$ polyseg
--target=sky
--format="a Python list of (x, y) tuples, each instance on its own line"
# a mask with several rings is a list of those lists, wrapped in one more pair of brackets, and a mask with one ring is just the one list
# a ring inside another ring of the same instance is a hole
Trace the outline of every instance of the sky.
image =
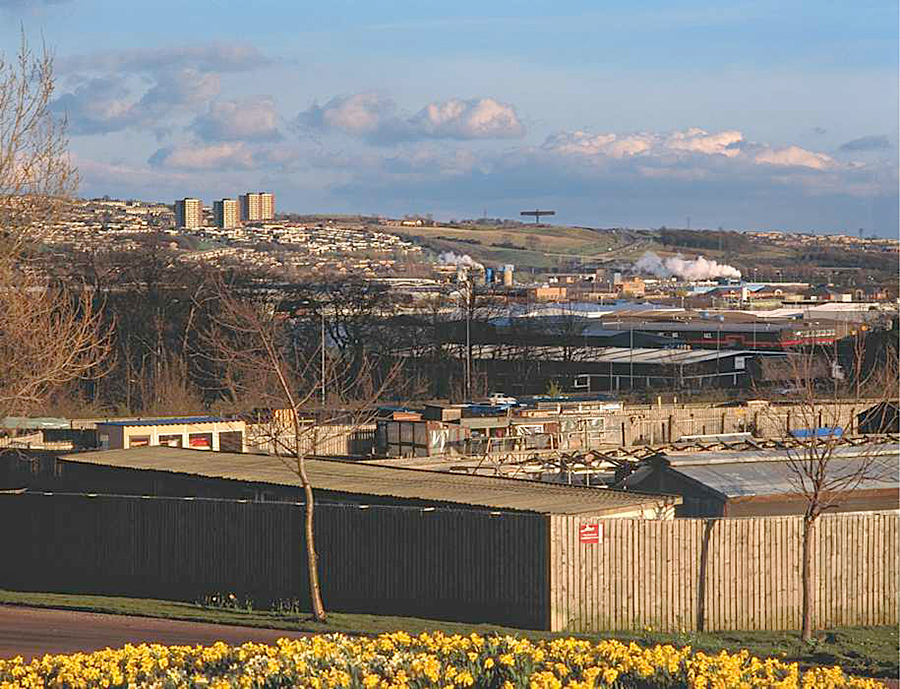
[(32, 47), (46, 46), (53, 53), (56, 82), (52, 111), (67, 121), (70, 153), (81, 175), (80, 195), (164, 201), (193, 195), (207, 202), (257, 189), (275, 192), (278, 210), (302, 213), (431, 214), (439, 220), (518, 216), (521, 209), (555, 209), (554, 222), (596, 227), (770, 229), (898, 236), (898, 3), (894, 0), (753, 2), (508, 0), (496, 2), (414, 0), (224, 1), (0, 0), (0, 50), (8, 58), (16, 54), (23, 32)]

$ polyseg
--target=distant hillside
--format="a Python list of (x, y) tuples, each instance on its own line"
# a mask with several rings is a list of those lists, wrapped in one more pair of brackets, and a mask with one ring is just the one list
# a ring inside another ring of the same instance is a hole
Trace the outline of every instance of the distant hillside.
[(392, 228), (388, 230), (415, 242), (438, 254), (449, 251), (459, 254), (467, 254), (477, 261), (487, 264), (511, 263), (522, 269), (544, 270), (584, 261), (591, 264), (616, 258), (636, 258), (651, 245), (644, 233), (627, 230), (541, 225), (523, 225), (512, 227), (467, 225), (406, 228)]
[(815, 283), (832, 282), (849, 286), (870, 283), (896, 284), (897, 280), (897, 255), (864, 248), (830, 246), (826, 240), (814, 245), (787, 244), (732, 231), (661, 228), (657, 230), (601, 229), (547, 225), (524, 225), (506, 226), (467, 224), (447, 226), (385, 229), (422, 245), (436, 255), (448, 251), (468, 255), (475, 260), (488, 265), (514, 264), (520, 271), (577, 270), (583, 265), (588, 267), (606, 264), (625, 269), (649, 250), (663, 257), (675, 255), (701, 256), (734, 266), (747, 278), (765, 280), (797, 280)]

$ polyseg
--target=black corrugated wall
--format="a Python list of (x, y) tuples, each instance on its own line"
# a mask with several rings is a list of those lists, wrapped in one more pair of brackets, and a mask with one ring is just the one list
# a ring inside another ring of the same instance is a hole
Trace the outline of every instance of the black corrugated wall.
[[(305, 548), (301, 540), (302, 505), (198, 499), (32, 494), (0, 496), (1, 548), (5, 554), (0, 565), (0, 587), (21, 590), (121, 595), (192, 601), (214, 592), (254, 597), (258, 603), (294, 599), (307, 604)], [(377, 506), (319, 505), (316, 511), (316, 535), (325, 608), (335, 611), (399, 615), (474, 622), (485, 622), (536, 629), (547, 628), (549, 617), (547, 518), (541, 515)]]

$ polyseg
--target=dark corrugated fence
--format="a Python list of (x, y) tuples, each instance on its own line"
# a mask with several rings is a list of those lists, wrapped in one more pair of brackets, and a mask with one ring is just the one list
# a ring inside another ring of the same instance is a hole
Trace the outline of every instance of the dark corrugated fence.
[[(295, 504), (110, 496), (25, 494), (0, 496), (1, 548), (7, 555), (0, 567), (0, 586), (11, 589), (93, 593), (191, 600), (216, 592), (249, 595), (261, 602), (294, 599), (307, 603), (305, 552), (300, 529), (303, 507)], [(530, 628), (546, 628), (549, 622), (549, 606), (547, 520), (539, 515), (348, 505), (317, 505), (316, 532), (324, 601), (327, 609), (495, 623)]]

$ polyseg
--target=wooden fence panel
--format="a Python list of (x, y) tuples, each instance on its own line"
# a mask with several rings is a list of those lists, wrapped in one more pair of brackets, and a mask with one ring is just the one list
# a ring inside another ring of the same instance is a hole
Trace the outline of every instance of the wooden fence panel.
[[(803, 522), (799, 516), (734, 519), (602, 520), (565, 516), (550, 517), (550, 581), (559, 583), (552, 591), (550, 618), (553, 631), (591, 632), (618, 629), (704, 630), (795, 629), (800, 627), (802, 598), (801, 565)], [(897, 624), (898, 554), (897, 532), (900, 512), (832, 514), (819, 519), (813, 538), (813, 614), (816, 627)], [(580, 525), (599, 523), (602, 537), (597, 544), (579, 542)]]

